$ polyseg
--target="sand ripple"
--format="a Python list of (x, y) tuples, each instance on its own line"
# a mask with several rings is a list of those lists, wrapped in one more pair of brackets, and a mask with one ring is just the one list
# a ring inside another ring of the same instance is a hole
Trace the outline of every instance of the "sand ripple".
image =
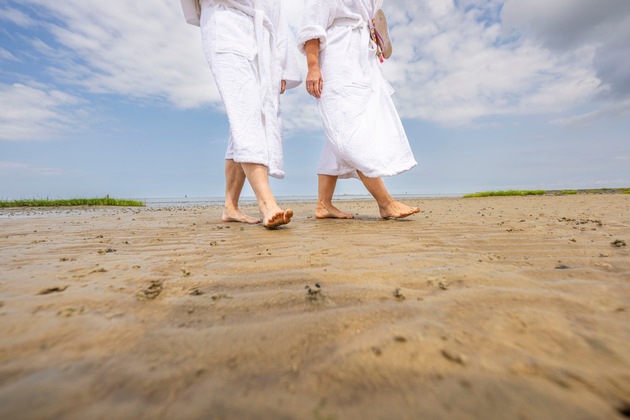
[(297, 203), (292, 223), (273, 232), (259, 226), (222, 222), (220, 207), (3, 211), (0, 215), (0, 337), (0, 418), (13, 418), (481, 418), (624, 418), (630, 410), (630, 248), (612, 245), (615, 240), (630, 241), (630, 195), (599, 196), (470, 198), (411, 201), (425, 212), (402, 221), (382, 221), (370, 201), (341, 202), (339, 207), (355, 215), (355, 220), (317, 220), (311, 203)]

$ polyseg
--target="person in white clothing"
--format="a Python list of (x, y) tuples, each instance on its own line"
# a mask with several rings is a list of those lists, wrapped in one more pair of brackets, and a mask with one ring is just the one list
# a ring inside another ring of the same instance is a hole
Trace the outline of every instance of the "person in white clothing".
[(341, 211), (331, 203), (338, 178), (358, 177), (377, 202), (381, 218), (403, 218), (419, 212), (418, 208), (408, 206), (393, 199), (386, 189), (382, 177), (395, 175), (408, 170), (416, 165), (406, 134), (391, 98), (393, 90), (382, 75), (376, 44), (370, 36), (370, 26), (377, 11), (382, 6), (382, 0), (305, 0), (302, 27), (297, 36), (298, 48), (306, 55), (308, 70), (305, 89), (316, 98), (326, 137), (326, 141), (317, 170), (318, 176), (318, 202), (316, 218), (353, 218), (350, 214)]
[(301, 83), (301, 77), (292, 49), (293, 45), (281, 5), (281, 0), (201, 0), (200, 24), (202, 37), (202, 46), (225, 107), (230, 127), (230, 137), (225, 158), (226, 196), (222, 220), (249, 223), (260, 223), (261, 219), (244, 214), (238, 207), (240, 195), (246, 178), (254, 190), (264, 226), (270, 228), (289, 223), (293, 214), (291, 209), (284, 210), (279, 207), (269, 185), (268, 176), (284, 178), (279, 95)]

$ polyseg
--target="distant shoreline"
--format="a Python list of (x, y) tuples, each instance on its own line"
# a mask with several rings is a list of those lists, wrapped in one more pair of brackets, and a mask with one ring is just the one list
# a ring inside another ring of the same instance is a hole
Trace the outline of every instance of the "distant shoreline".
[[(223, 205), (224, 197), (173, 197), (171, 198), (142, 198), (137, 200), (144, 201), (147, 207), (161, 207), (184, 206)], [(544, 190), (544, 194), (539, 194), (549, 196), (568, 195), (569, 190), (573, 194), (617, 194), (630, 193), (630, 187), (625, 188), (578, 189), (552, 190)], [(393, 197), (400, 200), (420, 200), (450, 198), (462, 198), (469, 194), (466, 193), (451, 193), (447, 194), (432, 194), (428, 195), (418, 194), (392, 194)], [(317, 196), (276, 196), (279, 203), (311, 203), (317, 201)], [(344, 194), (334, 196), (334, 201), (355, 201), (374, 200), (369, 194)], [(255, 204), (256, 200), (255, 197), (242, 197), (240, 201), (244, 204)]]
[[(399, 200), (421, 200), (451, 198), (463, 198), (505, 196), (529, 196), (533, 195), (550, 196), (597, 194), (630, 194), (630, 187), (623, 188), (576, 189), (554, 190), (505, 190), (487, 191), (468, 194), (464, 193), (421, 195), (423, 194), (392, 194), (393, 197)], [(123, 199), (119, 201), (131, 200), (142, 203), (149, 208), (180, 207), (221, 206), (224, 202), (224, 197), (188, 197), (183, 197), (145, 198)], [(276, 196), (279, 203), (312, 203), (317, 201), (317, 196)], [(334, 197), (335, 201), (368, 201), (374, 199), (368, 194), (343, 194)], [(246, 196), (241, 198), (241, 203), (245, 205), (257, 203), (255, 197)], [(0, 205), (0, 209), (17, 208), (39, 208), (51, 206), (21, 206), (9, 207)], [(20, 200), (0, 200), (0, 204), (7, 202)], [(70, 206), (60, 205), (58, 207), (81, 207), (81, 205)]]

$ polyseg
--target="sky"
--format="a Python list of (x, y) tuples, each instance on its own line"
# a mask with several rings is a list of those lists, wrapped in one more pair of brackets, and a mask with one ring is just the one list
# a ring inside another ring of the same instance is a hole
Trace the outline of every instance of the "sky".
[[(395, 89), (394, 100), (419, 166), (385, 181), (390, 193), (418, 196), (437, 196), (506, 189), (554, 189), (630, 187), (630, 1), (620, 0), (384, 0), (394, 48), (393, 56), (383, 64), (383, 73)], [(224, 196), (224, 157), (229, 127), (221, 101), (201, 48), (199, 28), (185, 24), (178, 0), (129, 1), (125, 0), (0, 0), (0, 200), (30, 198), (64, 198), (110, 196), (118, 198), (216, 197)], [(317, 196), (316, 168), (324, 139), (316, 104), (301, 85), (282, 96), (286, 179), (270, 181), (278, 197)], [(303, 4), (302, 0), (283, 0), (292, 32), (299, 31)], [(337, 194), (367, 194), (358, 180), (339, 180)], [(305, 75), (305, 61), (295, 47), (295, 54)], [(248, 186), (242, 195), (254, 196)]]

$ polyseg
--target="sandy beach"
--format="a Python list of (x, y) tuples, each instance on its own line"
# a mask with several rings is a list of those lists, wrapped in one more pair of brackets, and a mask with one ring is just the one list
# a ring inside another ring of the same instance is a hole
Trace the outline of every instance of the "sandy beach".
[(355, 220), (316, 220), (313, 203), (290, 203), (296, 215), (289, 226), (270, 231), (260, 226), (221, 222), (221, 207), (36, 209), (0, 209), (0, 418), (5, 419), (197, 419), (289, 418), (302, 419), (610, 419), (630, 417), (630, 246), (630, 195), (606, 195), (428, 199), (404, 201), (424, 210), (406, 220), (381, 220), (373, 201), (342, 202), (339, 206), (355, 215)]

